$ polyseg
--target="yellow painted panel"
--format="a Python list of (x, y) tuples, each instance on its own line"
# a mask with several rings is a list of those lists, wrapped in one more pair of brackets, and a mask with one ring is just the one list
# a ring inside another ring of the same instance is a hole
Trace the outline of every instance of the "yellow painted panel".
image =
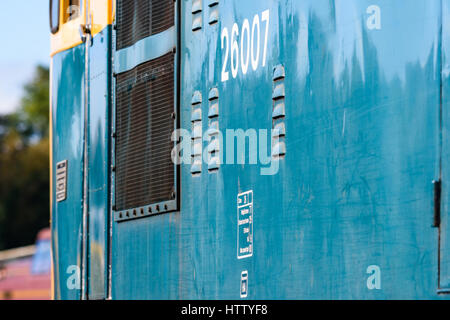
[(94, 36), (101, 31), (107, 26), (113, 23), (115, 12), (115, 0), (90, 0), (90, 14), (92, 21), (92, 28), (91, 26), (92, 35)]
[(113, 22), (115, 14), (115, 0), (60, 0), (60, 24), (59, 31), (55, 34), (51, 34), (51, 54), (52, 56), (57, 53), (74, 47), (82, 43), (80, 32), (80, 26), (86, 24), (86, 16), (85, 4), (88, 3), (89, 7), (89, 15), (87, 22), (91, 24), (91, 30), (93, 37)]
[[(51, 50), (50, 50), (52, 57), (55, 53), (63, 51), (76, 46), (82, 43), (80, 32), (80, 25), (85, 25), (85, 15), (84, 4), (83, 4), (86, 0), (81, 4), (81, 8), (78, 9), (79, 13), (77, 17), (72, 19), (68, 21), (68, 16), (67, 12), (71, 9), (68, 7), (69, 1), (67, 0), (60, 0), (60, 15), (59, 24), (60, 24), (58, 32), (55, 34), (51, 34)], [(74, 12), (74, 9), (70, 10)]]
[(62, 0), (61, 4), (62, 12), (61, 11), (62, 17), (62, 21), (63, 23), (67, 23), (67, 22), (75, 19), (79, 16), (81, 15), (81, 10), (82, 8), (80, 4), (81, 0)]

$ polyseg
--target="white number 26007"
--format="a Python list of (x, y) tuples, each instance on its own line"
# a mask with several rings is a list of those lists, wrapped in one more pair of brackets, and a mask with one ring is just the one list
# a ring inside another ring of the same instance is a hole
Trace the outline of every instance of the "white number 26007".
[[(251, 28), (248, 18), (244, 20), (240, 30), (236, 23), (233, 24), (231, 31), (231, 40), (230, 38), (228, 28), (223, 28), (221, 35), (221, 46), (222, 50), (225, 50), (221, 76), (221, 81), (224, 82), (229, 80), (229, 76), (228, 65), (230, 60), (232, 78), (236, 78), (240, 66), (243, 75), (246, 75), (249, 69), (249, 63), (254, 71), (260, 66), (261, 32), (260, 21), (265, 23), (265, 34), (263, 43), (262, 64), (263, 68), (266, 64), (269, 25), (270, 21), (270, 14), (269, 10), (266, 10), (261, 13), (261, 20), (258, 14), (254, 16)], [(240, 43), (237, 41), (240, 34)]]

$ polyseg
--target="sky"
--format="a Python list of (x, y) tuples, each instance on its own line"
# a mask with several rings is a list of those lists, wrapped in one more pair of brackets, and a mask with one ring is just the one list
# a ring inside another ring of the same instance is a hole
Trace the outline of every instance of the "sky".
[(49, 0), (7, 1), (3, 0), (0, 11), (0, 114), (9, 113), (18, 107), (25, 83), (32, 79), (35, 68), (38, 64), (49, 66), (50, 37), (49, 24)]

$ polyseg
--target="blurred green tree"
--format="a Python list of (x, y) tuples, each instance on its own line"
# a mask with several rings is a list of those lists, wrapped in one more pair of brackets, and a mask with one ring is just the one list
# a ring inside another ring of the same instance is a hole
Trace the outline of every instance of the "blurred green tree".
[(19, 129), (26, 131), (23, 133), (36, 134), (41, 138), (45, 137), (48, 133), (49, 123), (49, 69), (43, 66), (37, 66), (34, 77), (31, 82), (25, 85), (24, 90), (24, 95), (22, 98), (19, 110), (16, 114), (20, 123), (23, 127)]
[(17, 111), (11, 114), (0, 117), (0, 250), (26, 245), (33, 243), (39, 230), (49, 225), (49, 145), (48, 132), (49, 110), (49, 69), (43, 66), (37, 66), (33, 79), (24, 88), (24, 95)]

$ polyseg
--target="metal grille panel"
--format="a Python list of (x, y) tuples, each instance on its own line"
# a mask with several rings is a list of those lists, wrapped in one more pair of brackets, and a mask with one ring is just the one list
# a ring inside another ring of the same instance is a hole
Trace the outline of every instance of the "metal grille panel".
[(173, 199), (175, 176), (174, 164), (171, 159), (171, 151), (173, 147), (171, 136), (174, 129), (174, 120), (172, 116), (174, 109), (174, 53), (171, 52), (161, 57), (144, 63), (129, 71), (117, 75), (116, 86), (116, 174), (115, 187), (116, 210), (124, 210)]
[(174, 25), (174, 0), (117, 0), (117, 50), (128, 47), (140, 40), (144, 38), (163, 31)]

